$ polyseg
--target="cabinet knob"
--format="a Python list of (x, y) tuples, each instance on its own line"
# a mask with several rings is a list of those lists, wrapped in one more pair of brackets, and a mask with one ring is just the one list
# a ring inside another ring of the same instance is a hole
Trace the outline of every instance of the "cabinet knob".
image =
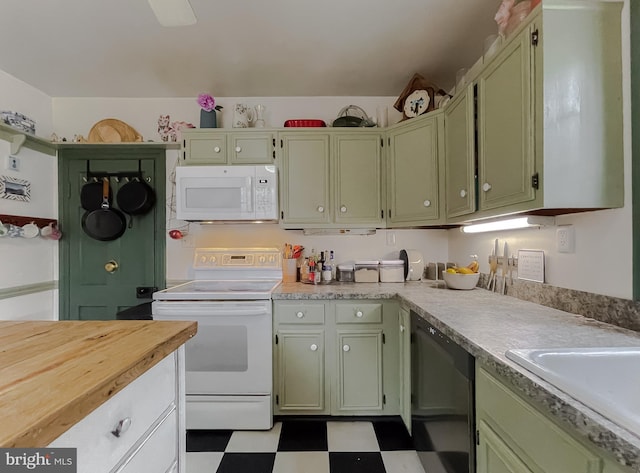
[(215, 146), (214, 148), (214, 152), (216, 153), (220, 153), (221, 149), (219, 146)]
[(423, 203), (424, 207), (430, 207), (431, 205), (431, 204), (430, 200), (425, 200)]
[(363, 312), (360, 310), (358, 310), (355, 315), (357, 316), (355, 317), (362, 318), (363, 316)]
[(323, 206), (319, 206), (318, 205), (317, 210), (319, 213), (323, 213), (324, 212), (324, 208)]
[(110, 260), (104, 265), (105, 271), (109, 272), (110, 273), (114, 273), (119, 267), (118, 263), (114, 260)]
[(235, 150), (237, 153), (241, 152), (242, 148), (240, 146), (237, 146), (236, 145)]
[(318, 350), (318, 346), (317, 344), (313, 344), (310, 346), (310, 350), (315, 352), (316, 351)]
[(347, 207), (343, 205), (343, 206), (340, 207), (340, 212), (345, 213), (347, 212)]
[(462, 198), (466, 197), (467, 193), (465, 189), (461, 189), (463, 190), (460, 190), (460, 197)]
[(119, 437), (129, 429), (131, 425), (132, 421), (130, 417), (126, 417), (126, 418), (120, 420), (117, 424), (114, 430), (110, 432), (116, 437)]
[(346, 352), (350, 351), (350, 346), (346, 344), (342, 346), (342, 348), (344, 352)]
[(304, 313), (302, 311), (298, 311), (296, 314), (297, 319), (298, 318), (302, 318), (304, 317)]
[(485, 182), (482, 187), (482, 189), (484, 192), (488, 192), (493, 187), (487, 182)]

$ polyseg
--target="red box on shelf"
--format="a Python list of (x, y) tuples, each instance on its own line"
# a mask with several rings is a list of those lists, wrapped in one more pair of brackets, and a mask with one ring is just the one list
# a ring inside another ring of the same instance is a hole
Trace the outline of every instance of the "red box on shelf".
[(316, 119), (294, 119), (290, 120), (286, 120), (284, 123), (284, 127), (326, 127), (326, 123), (322, 120)]

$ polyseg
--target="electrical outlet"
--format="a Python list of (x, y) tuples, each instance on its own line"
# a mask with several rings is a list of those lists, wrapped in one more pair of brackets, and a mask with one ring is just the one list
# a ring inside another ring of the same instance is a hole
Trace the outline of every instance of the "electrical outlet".
[(16, 171), (16, 172), (20, 170), (20, 161), (18, 157), (10, 155), (9, 154), (6, 158), (5, 168), (12, 171)]
[(575, 233), (574, 229), (572, 225), (565, 225), (559, 227), (556, 232), (556, 236), (557, 250), (560, 253), (575, 253)]

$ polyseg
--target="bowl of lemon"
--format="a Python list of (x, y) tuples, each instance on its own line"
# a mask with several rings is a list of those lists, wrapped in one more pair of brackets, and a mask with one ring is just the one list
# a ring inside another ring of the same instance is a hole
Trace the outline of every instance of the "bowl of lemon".
[(470, 290), (475, 288), (478, 283), (480, 274), (479, 271), (479, 265), (477, 261), (472, 261), (469, 265), (460, 267), (456, 266), (449, 268), (443, 272), (443, 278), (448, 288), (459, 290)]

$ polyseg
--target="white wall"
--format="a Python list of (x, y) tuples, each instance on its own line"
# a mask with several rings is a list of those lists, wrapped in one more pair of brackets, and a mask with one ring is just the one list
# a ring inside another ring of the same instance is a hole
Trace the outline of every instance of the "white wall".
[[(31, 199), (28, 203), (0, 199), (0, 214), (49, 218), (57, 218), (57, 162), (55, 157), (36, 152), (23, 147), (18, 154), (21, 168), (19, 172), (5, 170), (5, 159), (10, 153), (10, 144), (0, 139), (0, 174), (30, 181), (31, 185)], [(5, 289), (57, 280), (58, 270), (58, 246), (57, 242), (40, 238), (31, 239), (0, 237), (0, 288)], [(48, 136), (52, 129), (52, 106), (51, 99), (41, 92), (5, 73), (0, 70), (0, 109), (20, 112), (36, 121), (36, 131), (39, 136)], [(57, 290), (0, 300), (0, 320), (9, 319), (57, 319)]]

